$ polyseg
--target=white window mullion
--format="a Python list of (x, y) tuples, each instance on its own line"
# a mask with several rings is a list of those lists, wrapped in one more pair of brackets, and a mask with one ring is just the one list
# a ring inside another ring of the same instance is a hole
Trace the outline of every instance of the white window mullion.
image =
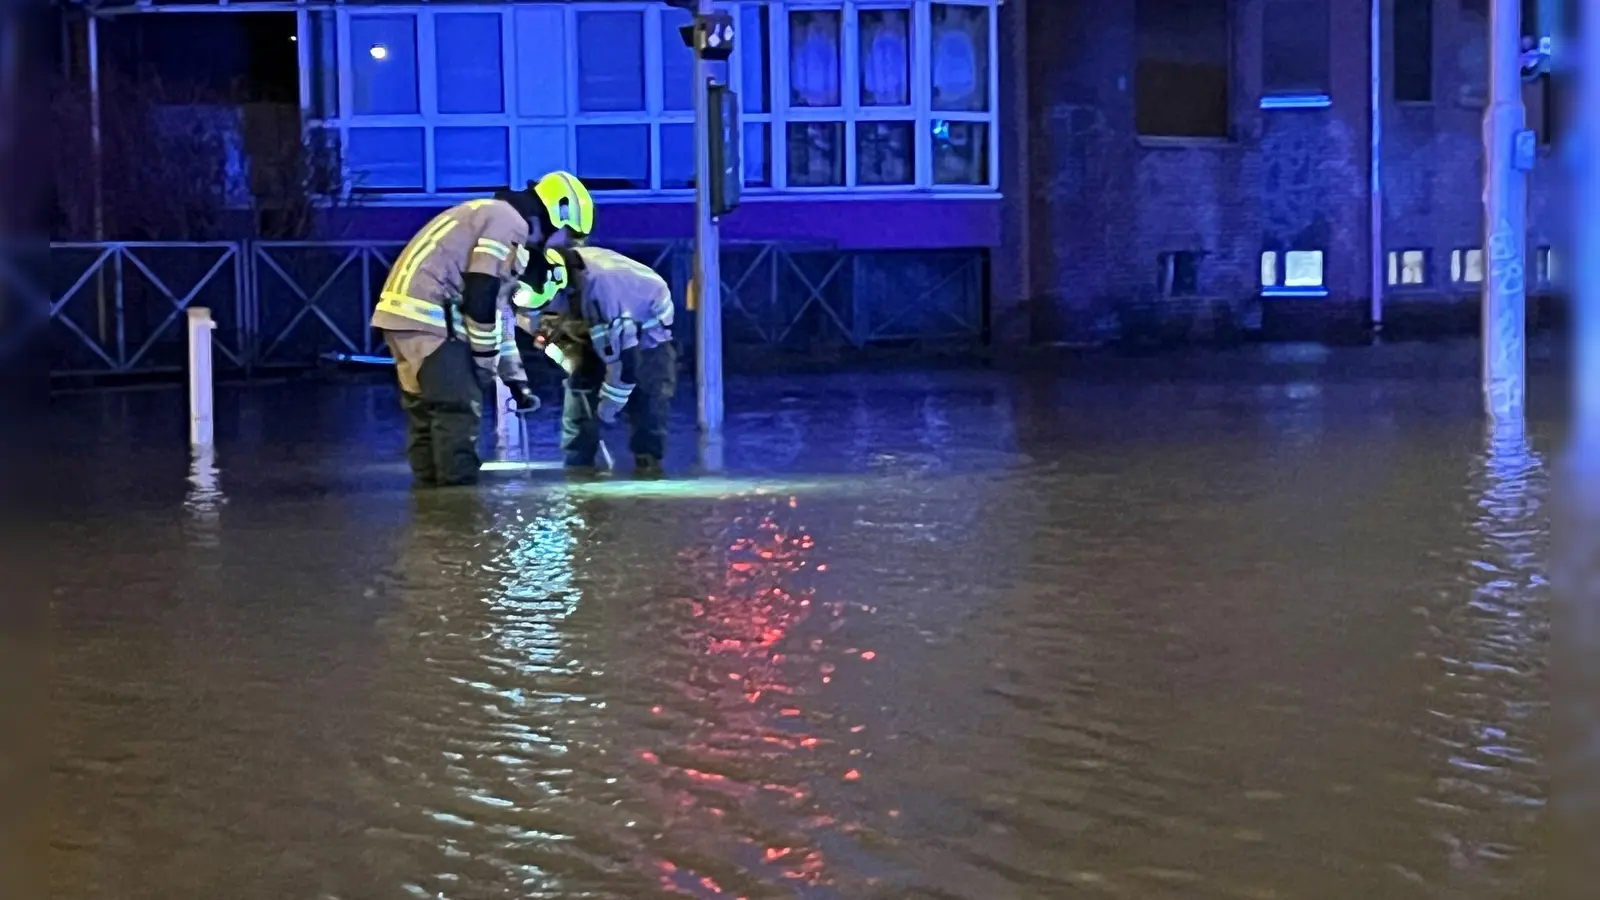
[(434, 126), (437, 115), (437, 65), (433, 13), (429, 11), (419, 11), (416, 15), (416, 39), (417, 79), (422, 119), (425, 132), (424, 155), (424, 193), (437, 194), (436, 159), (434, 136)]
[(773, 171), (771, 181), (774, 190), (787, 189), (787, 125), (789, 94), (789, 77), (788, 16), (784, 3), (771, 3), (769, 9), (770, 59), (768, 76), (771, 95), (769, 102), (771, 113), (769, 141)]
[(567, 152), (566, 169), (575, 173), (577, 169), (577, 150), (576, 127), (579, 105), (579, 76), (577, 26), (577, 11), (569, 4), (564, 10), (563, 33), (567, 38), (564, 42), (564, 63), (566, 67), (566, 96), (565, 113)]
[(665, 84), (662, 21), (662, 11), (658, 8), (650, 8), (644, 12), (643, 43), (645, 86), (645, 115), (648, 125), (648, 165), (647, 182), (652, 193), (661, 191), (661, 143), (659, 122), (664, 106), (664, 88)]
[(313, 60), (312, 38), (310, 24), (311, 13), (303, 9), (296, 11), (296, 44), (299, 81), (299, 101), (303, 120), (310, 118), (311, 104), (311, 67)]
[(508, 6), (501, 10), (501, 45), (503, 110), (507, 128), (508, 170), (509, 187), (516, 189), (521, 188), (529, 178), (521, 170), (520, 148), (519, 105), (516, 52), (514, 7)]
[(840, 48), (841, 111), (844, 124), (842, 130), (844, 169), (844, 187), (855, 188), (857, 181), (857, 155), (856, 118), (860, 108), (859, 95), (859, 46), (857, 8), (855, 2), (847, 2), (841, 12)]
[(932, 52), (931, 9), (927, 2), (918, 2), (913, 5), (911, 15), (911, 95), (914, 123), (915, 182), (917, 186), (927, 189), (933, 188), (933, 155), (931, 93)]
[(353, 85), (354, 81), (350, 47), (349, 13), (341, 10), (335, 12), (336, 56), (339, 78), (337, 89), (339, 122), (339, 154), (343, 183), (347, 192), (353, 184), (353, 177), (350, 169), (347, 149), (349, 145), (349, 123), (353, 113)]
[(988, 9), (988, 126), (988, 180), (990, 190), (1000, 190), (1000, 145), (1001, 139), (1000, 126), (1001, 118), (999, 114), (1001, 97), (1000, 86), (999, 26), (997, 5), (990, 5)]

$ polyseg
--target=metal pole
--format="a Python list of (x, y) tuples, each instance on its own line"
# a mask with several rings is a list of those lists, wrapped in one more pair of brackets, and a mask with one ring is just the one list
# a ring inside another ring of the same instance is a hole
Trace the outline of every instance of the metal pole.
[[(86, 49), (88, 60), (89, 99), (92, 209), (92, 237), (96, 243), (105, 241), (102, 126), (102, 105), (98, 39), (98, 16), (90, 10), (86, 25)], [(104, 344), (109, 340), (110, 326), (103, 268), (96, 276), (98, 332), (100, 342)]]
[(1370, 277), (1372, 334), (1374, 341), (1381, 339), (1384, 321), (1384, 294), (1386, 287), (1386, 256), (1383, 233), (1382, 143), (1383, 133), (1383, 0), (1371, 0), (1370, 15), (1370, 148), (1369, 152), (1370, 184), (1369, 210), (1370, 224)]
[[(1575, 402), (1574, 448), (1581, 454), (1600, 446), (1600, 160), (1595, 155), (1600, 149), (1600, 59), (1595, 58), (1600, 46), (1600, 11), (1591, 6), (1579, 13), (1577, 40), (1558, 42), (1557, 75), (1569, 78), (1576, 89), (1571, 109), (1572, 127), (1564, 139), (1575, 143), (1563, 155), (1576, 166), (1572, 173), (1575, 190), (1571, 205), (1575, 219), (1569, 251), (1562, 259), (1571, 275), (1570, 298), (1575, 337), (1574, 394)], [(1566, 21), (1566, 32), (1574, 24)]]
[(1521, 421), (1524, 417), (1526, 382), (1526, 174), (1519, 159), (1519, 144), (1525, 143), (1525, 110), (1522, 102), (1520, 0), (1492, 0), (1490, 24), (1490, 103), (1484, 119), (1485, 167), (1485, 253), (1488, 272), (1483, 284), (1483, 378), (1487, 413), (1495, 420)]
[[(712, 141), (708, 91), (709, 69), (696, 47), (693, 69), (695, 115), (696, 215), (694, 280), (699, 304), (696, 335), (698, 408), (701, 429), (708, 435), (720, 434), (723, 423), (723, 373), (718, 223), (712, 212), (710, 200), (711, 175), (709, 149)], [(696, 0), (696, 22), (712, 12), (712, 0)]]
[(196, 307), (187, 310), (188, 354), (190, 417), (190, 441), (193, 448), (200, 449), (212, 447), (214, 440), (214, 418), (212, 332), (216, 326), (209, 309)]

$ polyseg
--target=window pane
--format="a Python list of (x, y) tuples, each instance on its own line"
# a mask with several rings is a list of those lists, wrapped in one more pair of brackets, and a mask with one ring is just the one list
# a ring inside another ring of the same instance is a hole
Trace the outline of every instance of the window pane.
[(910, 104), (909, 70), (910, 15), (908, 10), (894, 9), (862, 9), (858, 15), (860, 74), (860, 104), (864, 106), (906, 106)]
[(989, 107), (989, 36), (988, 31), (989, 7), (979, 6), (933, 4), (932, 9), (932, 109), (953, 111), (986, 111)]
[(986, 123), (935, 120), (933, 124), (934, 183), (949, 185), (983, 185), (989, 183), (989, 163), (987, 143), (988, 127)]
[(374, 127), (349, 129), (345, 157), (355, 191), (388, 191), (393, 190), (420, 191), (424, 189), (424, 130), (420, 128), (401, 128)]
[(435, 186), (437, 190), (488, 190), (509, 185), (509, 130), (501, 127), (438, 127), (434, 133)]
[(1134, 80), (1136, 125), (1139, 135), (1171, 137), (1226, 137), (1230, 134), (1229, 85), (1230, 32), (1228, 0), (1136, 0), (1136, 58)]
[(1273, 251), (1264, 251), (1261, 256), (1260, 271), (1260, 279), (1262, 287), (1276, 287), (1278, 282), (1277, 271), (1277, 253)]
[(770, 90), (771, 52), (770, 19), (767, 7), (746, 3), (741, 7), (740, 28), (735, 37), (735, 51), (740, 60), (742, 81), (741, 90), (743, 111), (753, 113), (770, 112)]
[(580, 111), (597, 112), (636, 112), (645, 110), (644, 47), (644, 14), (640, 12), (581, 11), (577, 14), (578, 98)]
[(769, 133), (769, 124), (762, 122), (743, 124), (743, 145), (742, 149), (745, 185), (754, 186), (771, 186), (771, 154), (768, 137)]
[(567, 152), (567, 134), (565, 126), (526, 126), (519, 129), (518, 137), (519, 147), (518, 151), (520, 176), (523, 180), (535, 180), (553, 171), (568, 169)]
[(576, 128), (576, 175), (592, 190), (649, 189), (650, 128), (646, 124), (626, 125), (581, 125)]
[(797, 10), (789, 12), (789, 39), (790, 105), (794, 107), (826, 108), (839, 106), (841, 102), (841, 14), (839, 10)]
[(914, 159), (914, 125), (910, 122), (883, 122), (861, 121), (857, 123), (857, 183), (861, 185), (900, 185), (913, 183), (915, 178)]
[(383, 15), (379, 16), (353, 16), (350, 22), (354, 114), (398, 115), (420, 113), (418, 88), (415, 16), (410, 15)]
[(1285, 274), (1284, 287), (1319, 287), (1323, 285), (1323, 255), (1321, 251), (1290, 251), (1285, 254), (1284, 261)]
[(497, 13), (437, 13), (434, 19), (436, 51), (436, 88), (438, 112), (446, 114), (499, 113), (504, 112), (501, 28), (501, 16)]
[(666, 189), (682, 189), (694, 186), (695, 164), (694, 124), (690, 123), (672, 123), (660, 125), (660, 142), (661, 188)]
[(559, 117), (565, 115), (567, 90), (565, 81), (566, 67), (565, 50), (550, 52), (552, 47), (565, 48), (564, 15), (561, 6), (518, 7), (513, 14), (516, 46), (517, 105), (519, 115), (526, 117)]
[(1401, 254), (1400, 265), (1400, 285), (1424, 285), (1427, 281), (1426, 252), (1421, 250), (1409, 250)]
[(333, 118), (339, 116), (339, 93), (336, 20), (333, 11), (314, 11), (308, 14), (309, 26), (309, 90), (311, 107), (309, 111), (311, 118)]
[(787, 169), (788, 185), (796, 187), (839, 186), (844, 185), (844, 127), (842, 123), (790, 122), (787, 127)]
[[(661, 14), (661, 27), (663, 78), (663, 109), (671, 111), (688, 111), (693, 109), (693, 53), (682, 37), (678, 29), (692, 23), (692, 13), (681, 8), (665, 8)], [(726, 61), (707, 61), (708, 75), (724, 84), (728, 83), (728, 65)], [(736, 32), (735, 45), (744, 37)]]
[(1265, 95), (1326, 94), (1330, 91), (1331, 18), (1328, 0), (1267, 0), (1264, 19), (1263, 90)]

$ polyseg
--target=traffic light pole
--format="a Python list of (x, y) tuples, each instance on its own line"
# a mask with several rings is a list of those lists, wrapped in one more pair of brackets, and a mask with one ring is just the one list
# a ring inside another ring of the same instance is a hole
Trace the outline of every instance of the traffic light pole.
[[(708, 67), (701, 48), (695, 48), (693, 67), (695, 130), (695, 199), (696, 213), (694, 283), (698, 296), (696, 343), (699, 423), (707, 439), (720, 436), (724, 418), (722, 321), (720, 287), (719, 225), (713, 211), (711, 193), (712, 178), (710, 152), (712, 136)], [(694, 13), (697, 23), (712, 12), (712, 0), (697, 0)]]
[(1496, 426), (1510, 426), (1524, 421), (1526, 385), (1526, 167), (1532, 162), (1532, 136), (1526, 133), (1521, 70), (1521, 12), (1519, 0), (1491, 0), (1490, 35), (1490, 91), (1483, 132), (1485, 148), (1485, 251), (1487, 271), (1483, 284), (1483, 382), (1487, 414)]

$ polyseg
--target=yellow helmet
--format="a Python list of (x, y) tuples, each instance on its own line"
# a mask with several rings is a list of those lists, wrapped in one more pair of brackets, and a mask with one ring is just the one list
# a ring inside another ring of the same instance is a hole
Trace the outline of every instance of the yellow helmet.
[(557, 171), (543, 176), (532, 189), (543, 205), (553, 230), (568, 228), (578, 237), (586, 237), (592, 232), (594, 221), (594, 203), (589, 191), (577, 177), (566, 171)]
[(512, 302), (517, 308), (528, 311), (536, 311), (547, 305), (559, 292), (567, 287), (568, 276), (566, 266), (561, 254), (554, 249), (546, 249), (543, 254), (545, 264), (545, 274), (542, 284), (538, 282), (538, 275), (531, 273), (525, 273), (512, 298)]

